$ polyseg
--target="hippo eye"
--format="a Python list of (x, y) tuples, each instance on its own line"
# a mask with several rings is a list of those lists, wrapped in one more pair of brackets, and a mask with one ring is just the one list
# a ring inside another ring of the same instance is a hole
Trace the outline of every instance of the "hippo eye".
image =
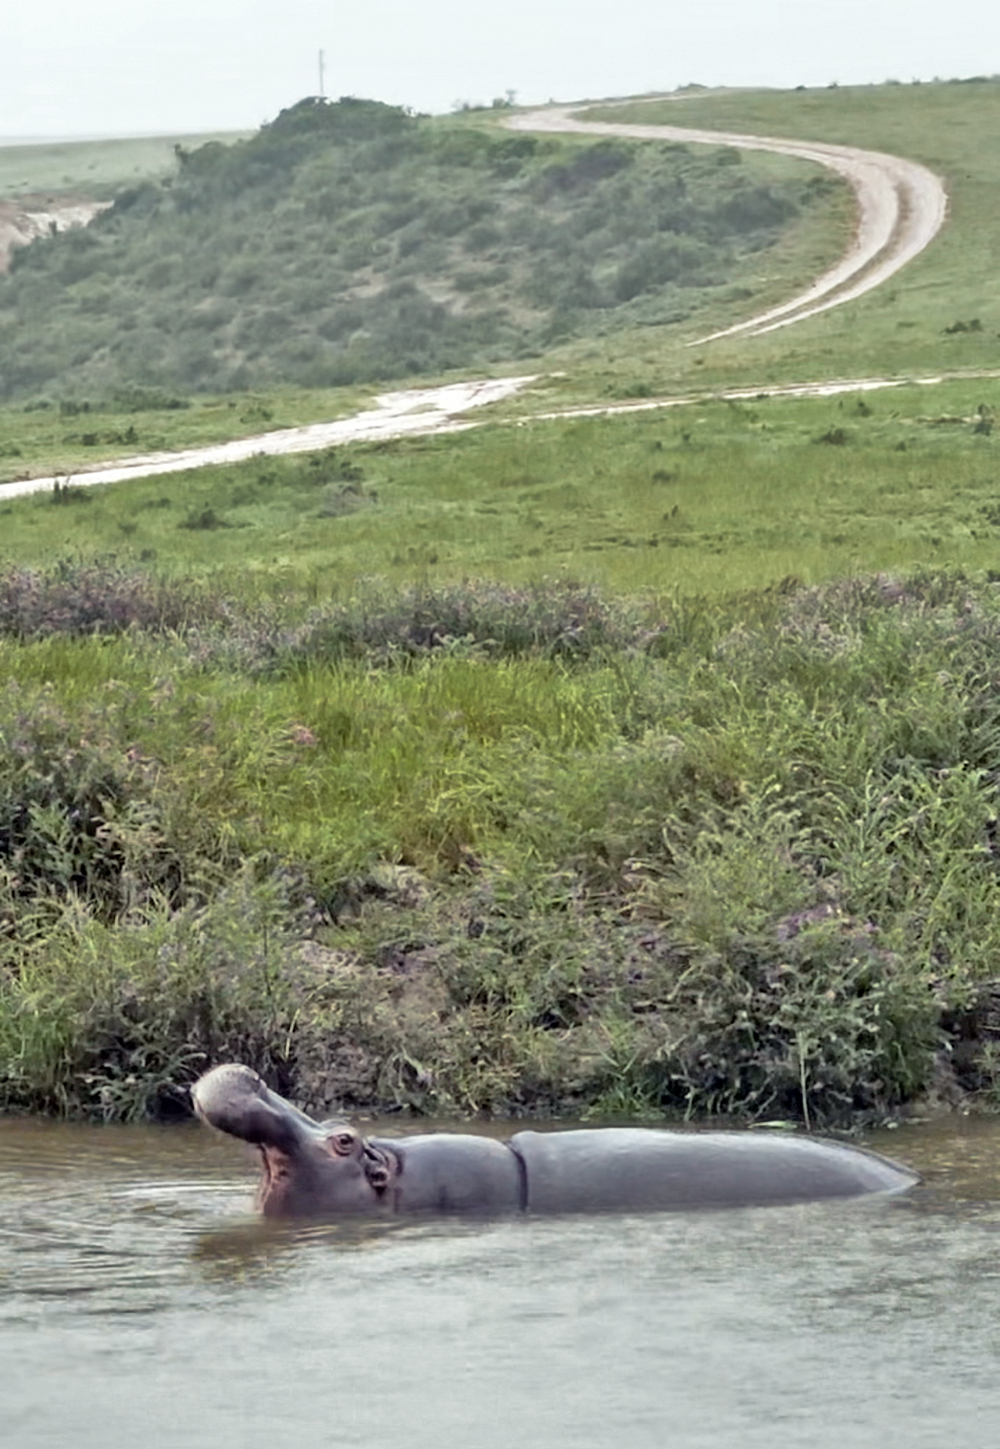
[(339, 1155), (348, 1155), (354, 1150), (357, 1139), (356, 1134), (350, 1131), (341, 1131), (331, 1135), (330, 1142), (335, 1152)]

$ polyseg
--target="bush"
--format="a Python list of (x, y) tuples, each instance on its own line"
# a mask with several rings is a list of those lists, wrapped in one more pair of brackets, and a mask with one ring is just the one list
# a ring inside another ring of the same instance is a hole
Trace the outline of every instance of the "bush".
[[(0, 636), (28, 639), (57, 635), (75, 636), (118, 633), (133, 628), (153, 633), (175, 632), (197, 622), (218, 622), (228, 616), (226, 601), (194, 586), (157, 579), (145, 572), (133, 572), (113, 564), (63, 562), (48, 570), (14, 569), (0, 576)], [(78, 490), (67, 490), (73, 498)]]
[(219, 643), (223, 653), (236, 647), (244, 661), (252, 666), (278, 672), (304, 667), (366, 657), (386, 662), (458, 648), (479, 650), (492, 657), (519, 657), (536, 654), (581, 660), (644, 638), (641, 611), (604, 599), (596, 588), (572, 584), (519, 588), (482, 582), (447, 588), (414, 587), (386, 595), (370, 594), (345, 605), (333, 605), (311, 612), (303, 623), (292, 628), (266, 628)]
[(18, 941), (7, 942), (0, 965), (0, 1104), (4, 1109), (27, 1108), (63, 1115), (128, 1120), (186, 1116), (190, 1110), (186, 1086), (217, 1060), (243, 1060), (288, 1091), (288, 1065), (279, 1044), (286, 1041), (296, 1012), (295, 986), (281, 970), (292, 945), (290, 910), (279, 884), (244, 874), (207, 904), (172, 910), (156, 900), (115, 927), (97, 920), (80, 899), (71, 896), (57, 914), (27, 915)]

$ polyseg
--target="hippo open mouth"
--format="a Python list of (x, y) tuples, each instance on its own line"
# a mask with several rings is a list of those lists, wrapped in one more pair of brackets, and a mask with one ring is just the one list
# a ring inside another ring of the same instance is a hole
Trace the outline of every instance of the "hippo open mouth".
[(191, 1090), (196, 1114), (209, 1125), (257, 1146), (261, 1157), (262, 1176), (257, 1195), (258, 1206), (268, 1216), (313, 1215), (313, 1203), (322, 1202), (348, 1213), (377, 1209), (396, 1168), (390, 1151), (366, 1140), (347, 1123), (317, 1123), (268, 1088), (259, 1074), (242, 1065), (226, 1064), (205, 1075)]
[[(284, 1197), (290, 1190), (297, 1172), (301, 1171), (301, 1153), (291, 1152), (271, 1143), (259, 1142), (258, 1147), (262, 1164), (262, 1180), (258, 1190), (258, 1200), (263, 1211), (268, 1212), (267, 1202)], [(362, 1139), (357, 1138), (358, 1151), (345, 1145), (346, 1132), (339, 1132), (327, 1140), (327, 1148), (335, 1156), (347, 1156), (353, 1153), (358, 1157), (366, 1179), (375, 1194), (379, 1196), (385, 1193), (392, 1171), (389, 1154)]]

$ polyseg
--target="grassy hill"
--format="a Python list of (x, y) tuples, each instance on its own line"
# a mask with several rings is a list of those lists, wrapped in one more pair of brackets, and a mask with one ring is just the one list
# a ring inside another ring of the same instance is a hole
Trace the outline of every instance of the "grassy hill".
[(177, 174), (119, 191), (114, 207), (87, 228), (44, 241), (17, 254), (9, 277), (0, 280), (0, 398), (41, 394), (105, 396), (129, 384), (199, 392), (274, 385), (329, 386), (488, 364), (536, 353), (562, 338), (686, 318), (717, 296), (739, 293), (745, 265), (805, 214), (837, 210), (842, 187), (801, 162), (780, 165), (725, 149), (605, 142), (506, 134), (474, 117), (432, 120), (372, 102), (306, 100), (243, 143), (177, 147)]

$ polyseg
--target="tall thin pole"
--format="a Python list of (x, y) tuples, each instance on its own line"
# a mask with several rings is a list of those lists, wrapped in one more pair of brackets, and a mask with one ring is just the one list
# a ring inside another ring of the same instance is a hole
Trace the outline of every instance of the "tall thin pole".
[(324, 52), (321, 48), (319, 51), (319, 95), (321, 99), (325, 99), (324, 62)]

